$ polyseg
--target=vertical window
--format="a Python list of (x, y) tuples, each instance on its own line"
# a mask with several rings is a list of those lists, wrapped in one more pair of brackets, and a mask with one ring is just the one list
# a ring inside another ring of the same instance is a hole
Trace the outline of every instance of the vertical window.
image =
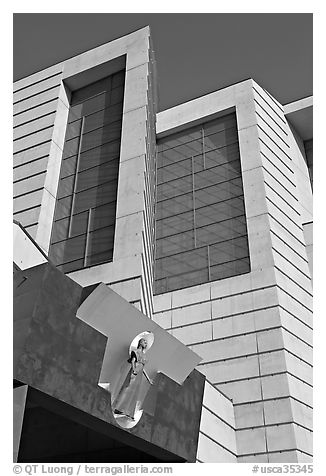
[(249, 272), (250, 268), (248, 242), (238, 141), (236, 118), (234, 113), (167, 137), (158, 142), (158, 155), (156, 213), (156, 249), (155, 272), (155, 293), (157, 294)]
[(72, 96), (64, 147), (49, 256), (65, 273), (112, 260), (113, 254), (118, 175), (121, 136), (125, 72), (121, 71), (104, 79), (73, 92)]

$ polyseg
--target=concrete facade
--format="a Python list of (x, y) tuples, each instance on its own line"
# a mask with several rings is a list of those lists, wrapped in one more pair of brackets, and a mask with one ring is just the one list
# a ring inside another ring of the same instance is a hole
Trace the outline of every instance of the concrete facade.
[[(310, 98), (283, 106), (251, 78), (247, 80), (164, 111), (157, 113), (155, 62), (148, 27), (15, 82), (14, 89), (14, 217), (24, 226), (46, 255), (49, 247), (71, 91), (95, 81), (125, 65), (126, 74), (113, 261), (70, 273), (69, 277), (85, 288), (101, 281), (203, 358), (197, 369), (206, 376), (196, 459), (200, 462), (307, 462), (312, 458), (312, 194), (303, 141), (312, 138), (309, 117), (312, 104)], [(154, 232), (156, 139), (224, 115), (236, 112), (251, 268), (249, 273), (153, 296), (155, 247)]]

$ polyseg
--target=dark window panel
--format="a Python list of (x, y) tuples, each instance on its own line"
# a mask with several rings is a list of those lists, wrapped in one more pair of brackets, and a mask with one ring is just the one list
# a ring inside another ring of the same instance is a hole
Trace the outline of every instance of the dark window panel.
[(214, 244), (209, 246), (210, 265), (213, 266), (219, 264), (244, 258), (248, 256), (248, 250), (247, 237), (241, 237), (233, 239), (220, 243)]
[(61, 199), (57, 200), (55, 209), (54, 220), (58, 220), (59, 219), (64, 218), (70, 215), (71, 208), (72, 202), (72, 196), (71, 196)]
[(205, 136), (204, 142), (205, 146), (205, 151), (213, 150), (216, 149), (224, 147), (230, 144), (233, 144), (238, 142), (238, 137), (236, 128), (231, 128), (233, 129), (228, 129), (224, 131), (218, 132), (207, 137)]
[(105, 203), (116, 201), (117, 183), (115, 182), (110, 182), (99, 186), (80, 192), (75, 195), (74, 209), (73, 212), (76, 213), (96, 207)]
[(195, 246), (195, 234), (194, 230), (190, 230), (190, 231), (179, 234), (166, 237), (162, 239), (158, 239), (156, 242), (156, 259), (166, 256), (178, 253), (179, 252), (193, 249)]
[(158, 221), (156, 225), (156, 238), (158, 239), (175, 234), (184, 232), (189, 231), (194, 228), (194, 216), (193, 211), (178, 215), (174, 216)]
[(80, 259), (78, 260), (77, 260), (57, 266), (62, 272), (67, 273), (75, 271), (83, 268), (84, 266), (84, 259)]
[[(65, 177), (72, 175), (76, 173), (77, 160), (77, 156), (76, 155), (63, 160), (62, 161), (60, 175), (60, 179), (62, 179)], [(59, 180), (59, 188), (61, 183)]]
[(171, 148), (196, 140), (201, 140), (202, 136), (201, 128), (196, 127), (189, 129), (185, 132), (176, 133), (163, 140), (159, 141), (158, 147), (158, 151), (161, 152), (167, 149)]
[(91, 211), (90, 230), (91, 231), (110, 225), (115, 222), (116, 208), (116, 202), (108, 203), (104, 205), (99, 206)]
[(112, 261), (113, 257), (113, 249), (108, 249), (107, 251), (94, 255), (87, 257), (87, 267)]
[(98, 147), (90, 150), (86, 152), (80, 154), (79, 171), (81, 171), (91, 167), (96, 166), (114, 159), (119, 160), (120, 148), (120, 140), (118, 140), (113, 142), (101, 145)]
[(239, 161), (233, 161), (232, 163), (228, 163), (204, 170), (195, 174), (194, 177), (195, 188), (198, 189), (223, 182), (231, 180), (241, 175), (241, 169)]
[(121, 133), (121, 121), (118, 121), (99, 128), (93, 131), (87, 133), (82, 135), (81, 149), (81, 153), (93, 148), (99, 146), (104, 143), (109, 142), (116, 140), (120, 137)]
[(125, 81), (125, 72), (126, 71), (122, 70), (116, 73), (111, 76), (112, 80), (112, 89), (117, 87), (123, 85)]
[(83, 131), (83, 133), (87, 133), (104, 125), (112, 123), (121, 120), (122, 116), (122, 103), (117, 103), (119, 104), (114, 105), (90, 115), (85, 117)]
[[(225, 196), (225, 187), (229, 186), (231, 190), (230, 196), (232, 197), (240, 195), (243, 191), (241, 185), (241, 181), (232, 183), (228, 182), (227, 184), (223, 183), (223, 188), (221, 183), (219, 184), (198, 190), (195, 191), (195, 208), (196, 210), (205, 206), (210, 205), (214, 206), (219, 201), (219, 197), (222, 198)], [(223, 209), (224, 206), (226, 209), (234, 207), (236, 208), (240, 205), (243, 200), (239, 198), (232, 198), (229, 202), (223, 205), (219, 205), (218, 209)], [(226, 219), (224, 217), (220, 219)], [(224, 199), (227, 200), (227, 197)]]
[(76, 192), (88, 189), (94, 186), (117, 179), (119, 165), (117, 161), (109, 162), (100, 166), (91, 168), (84, 171), (79, 172), (77, 177)]
[(188, 175), (192, 174), (192, 159), (187, 159), (161, 168), (157, 169), (157, 182), (158, 184), (162, 183), (182, 177)]
[(235, 238), (246, 234), (246, 223), (242, 224), (242, 226), (238, 226), (239, 222), (232, 219), (229, 220), (211, 224), (201, 228), (196, 228), (196, 245), (199, 247), (204, 245), (209, 244), (217, 243), (222, 241), (231, 240)]
[(161, 258), (157, 260), (156, 273), (156, 279), (161, 279), (168, 276), (172, 276), (185, 273), (190, 272), (201, 269), (208, 268), (208, 254), (207, 247), (202, 247), (204, 248), (196, 249), (184, 252), (168, 257)]
[(193, 192), (175, 197), (171, 199), (166, 200), (156, 203), (156, 219), (158, 220), (174, 215), (180, 214), (188, 211), (192, 211), (194, 206), (193, 199)]
[(103, 79), (95, 82), (89, 85), (79, 89), (80, 90), (73, 91), (71, 105), (73, 106), (77, 104), (85, 101), (92, 97), (102, 93), (109, 92), (112, 87), (112, 79), (109, 75), (109, 77)]
[(61, 242), (52, 244), (50, 248), (49, 258), (53, 260), (55, 263), (60, 264), (83, 258), (84, 257), (86, 240), (86, 235), (80, 235), (82, 236), (73, 237)]
[(237, 126), (236, 117), (234, 113), (228, 115), (209, 122), (204, 124), (203, 125), (204, 132), (205, 136), (208, 136), (215, 133), (223, 131), (230, 128), (237, 128)]
[(64, 178), (60, 180), (60, 182), (58, 188), (57, 198), (60, 199), (67, 196), (70, 196), (73, 192), (75, 177), (75, 175), (71, 175), (69, 176)]
[(65, 142), (63, 153), (63, 159), (65, 159), (71, 156), (76, 155), (77, 155), (78, 151), (80, 138), (78, 137), (76, 137)]
[(157, 186), (157, 202), (165, 199), (169, 199), (175, 196), (185, 194), (192, 191), (193, 187), (193, 179), (191, 174), (190, 176), (186, 176), (169, 182), (163, 183)]
[(114, 233), (114, 226), (110, 226), (105, 228), (94, 231), (89, 233), (88, 237), (87, 256), (90, 256), (101, 253), (111, 250), (113, 241)]
[(73, 122), (67, 125), (67, 130), (65, 138), (65, 141), (67, 141), (74, 138), (79, 137), (81, 130), (82, 119), (80, 119), (78, 120)]
[(227, 263), (210, 267), (210, 276), (211, 280), (218, 280), (223, 279), (234, 276), (250, 272), (250, 266), (249, 257), (248, 257), (241, 260), (237, 260), (232, 262)]
[(86, 116), (100, 110), (107, 108), (111, 103), (110, 97), (110, 93), (108, 94), (102, 93), (74, 106), (71, 107), (69, 113), (68, 122), (71, 122), (83, 116)]

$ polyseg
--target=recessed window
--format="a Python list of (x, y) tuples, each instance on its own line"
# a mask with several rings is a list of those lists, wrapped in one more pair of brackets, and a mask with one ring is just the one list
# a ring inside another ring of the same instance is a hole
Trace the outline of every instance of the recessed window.
[(167, 137), (158, 142), (158, 159), (156, 209), (155, 294), (161, 293), (250, 272), (249, 252), (237, 129), (235, 113)]
[(125, 72), (121, 71), (104, 79), (73, 92), (72, 95), (61, 168), (49, 256), (64, 273), (103, 263), (112, 261), (115, 225), (118, 176), (122, 121)]

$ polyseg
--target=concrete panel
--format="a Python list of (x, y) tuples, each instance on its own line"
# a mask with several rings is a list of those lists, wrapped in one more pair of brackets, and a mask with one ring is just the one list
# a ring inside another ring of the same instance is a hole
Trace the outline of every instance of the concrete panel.
[[(298, 219), (299, 212), (298, 207), (298, 201), (294, 193), (291, 193), (286, 185), (275, 178), (275, 176), (267, 170), (263, 169), (264, 182), (268, 185), (267, 189), (267, 193), (269, 197), (277, 204), (281, 204), (285, 201), (287, 202), (287, 206), (292, 208), (297, 212), (294, 216)], [(278, 194), (282, 197), (283, 201), (281, 199), (277, 194)]]
[(290, 397), (285, 399), (281, 399), (268, 401), (264, 402), (264, 407), (265, 421), (267, 425), (274, 425), (280, 423), (288, 423), (293, 421), (292, 409), (291, 405), (291, 401)]
[(274, 162), (271, 162), (273, 156), (269, 151), (263, 150), (266, 152), (266, 156), (261, 154), (263, 170), (265, 179), (269, 182), (272, 187), (276, 190), (280, 189), (282, 191), (280, 193), (286, 197), (291, 197), (295, 202), (295, 208), (299, 209), (299, 204), (297, 199), (296, 192), (295, 184), (293, 184), (283, 172), (279, 169), (278, 164), (274, 157)]
[(38, 82), (46, 80), (48, 77), (61, 72), (62, 70), (62, 63), (58, 63), (48, 68), (42, 70), (31, 75), (14, 82), (13, 90), (15, 93), (24, 88), (30, 87), (32, 85)]
[(241, 405), (235, 405), (234, 409), (236, 424), (237, 428), (246, 428), (264, 425), (264, 421), (263, 404), (262, 402), (253, 403)]
[(205, 284), (184, 289), (172, 292), (172, 307), (175, 308), (190, 304), (200, 303), (204, 301), (210, 301), (210, 283), (205, 283)]
[(52, 76), (22, 89), (14, 93), (13, 99), (15, 103), (21, 101), (48, 89), (59, 85), (61, 80), (61, 76), (59, 73), (58, 75)]
[(161, 112), (157, 114), (157, 123), (156, 127), (157, 135), (167, 130), (176, 128), (186, 124), (190, 124), (212, 114), (228, 109), (235, 106), (234, 85), (221, 90), (195, 99)]
[(308, 344), (313, 345), (313, 336), (312, 329), (290, 314), (284, 309), (280, 309), (280, 313), (281, 321), (282, 326), (294, 334), (298, 337), (303, 340)]
[(267, 214), (252, 217), (247, 220), (248, 240), (249, 244), (250, 260), (251, 270), (254, 271), (269, 268), (274, 265), (273, 254), (272, 255), (270, 233), (269, 218)]
[(53, 126), (55, 117), (55, 113), (53, 112), (49, 114), (21, 125), (13, 129), (13, 138), (14, 140), (34, 133), (38, 131), (47, 127)]
[(144, 194), (145, 184), (144, 178), (145, 156), (139, 156), (120, 164), (119, 173), (119, 177), (117, 197), (117, 210), (116, 214), (117, 218), (144, 210), (145, 208)]
[[(254, 91), (254, 98), (257, 112), (261, 117), (264, 120), (285, 140), (286, 140), (288, 134), (287, 131), (287, 127), (285, 122), (281, 120), (280, 116), (275, 113), (273, 108), (268, 105), (272, 102), (267, 100), (268, 104), (263, 100), (266, 100), (266, 94), (263, 99)], [(281, 116), (283, 114), (280, 112)]]
[(38, 224), (36, 224), (32, 226), (27, 226), (25, 227), (27, 232), (28, 232), (31, 237), (35, 240), (36, 239), (37, 227), (38, 229)]
[(141, 234), (144, 227), (142, 211), (128, 216), (120, 217), (116, 218), (116, 224), (114, 242), (114, 260), (120, 259), (129, 256), (134, 256), (141, 253), (143, 251), (143, 247), (141, 239)]
[(47, 143), (39, 145), (30, 149), (28, 149), (24, 151), (16, 153), (13, 158), (13, 163), (15, 167), (37, 159), (42, 157), (46, 157), (50, 152), (51, 143), (47, 141)]
[(205, 408), (202, 408), (200, 427), (200, 431), (223, 446), (223, 447), (236, 454), (237, 451), (236, 446), (235, 430), (223, 422), (217, 417), (212, 413)]
[(211, 300), (234, 294), (246, 292), (251, 290), (251, 273), (246, 274), (235, 276), (229, 278), (223, 279), (216, 281), (210, 282), (211, 294)]
[(57, 107), (55, 119), (52, 139), (55, 144), (63, 151), (68, 118), (69, 110), (69, 104), (67, 96), (66, 91), (62, 84), (59, 91), (59, 100), (57, 104)]
[(247, 128), (257, 124), (257, 119), (252, 86), (252, 82), (249, 80), (234, 85), (234, 90), (236, 106), (237, 120), (238, 128), (239, 130)]
[(147, 95), (148, 85), (148, 77), (149, 71), (148, 62), (137, 67), (130, 69), (126, 71), (126, 85), (124, 99), (124, 113), (138, 108), (146, 105), (148, 101)]
[(266, 454), (257, 454), (259, 455), (245, 456), (241, 456), (237, 458), (237, 462), (240, 463), (255, 463), (253, 464), (260, 463), (267, 463), (269, 462), (268, 455)]
[(153, 316), (153, 320), (164, 329), (171, 329), (172, 325), (172, 312), (171, 310), (167, 310), (169, 311), (155, 313)]
[(225, 421), (234, 428), (235, 427), (235, 423), (234, 408), (232, 402), (228, 399), (216, 388), (212, 384), (206, 380), (205, 383), (203, 401), (203, 405), (204, 405), (213, 412), (221, 417)]
[(139, 297), (141, 293), (141, 282), (140, 278), (137, 279), (125, 281), (118, 283), (111, 284), (110, 287), (114, 291), (129, 302), (131, 301), (135, 301), (140, 298)]
[(266, 328), (273, 327), (280, 325), (280, 322), (279, 307), (271, 307), (273, 308), (266, 309), (259, 311), (255, 311), (254, 315), (255, 325), (256, 329), (258, 330)]
[(46, 178), (45, 182), (44, 187), (50, 194), (56, 198), (58, 185), (61, 166), (62, 154), (62, 150), (58, 147), (56, 143), (52, 141), (48, 160), (48, 164)]
[(39, 204), (41, 204), (41, 209), (39, 217), (39, 225), (37, 231), (36, 237), (36, 241), (46, 254), (48, 254), (51, 233), (52, 227), (53, 216), (54, 212), (56, 199), (53, 195), (49, 193), (46, 189), (42, 189), (40, 197)]
[(283, 141), (278, 138), (274, 133), (272, 138), (270, 131), (265, 125), (259, 128), (259, 136), (261, 139), (291, 170), (292, 164), (290, 153), (290, 148), (285, 145)]
[(121, 142), (120, 161), (122, 162), (126, 160), (146, 154), (146, 139), (147, 131), (146, 127), (147, 113), (146, 107), (142, 107), (128, 112), (123, 115)]
[(209, 381), (215, 385), (217, 384), (239, 379), (253, 377), (258, 377), (259, 375), (258, 357), (255, 356), (248, 357), (228, 360), (220, 362), (216, 362), (211, 364), (200, 365), (198, 369), (205, 374)]
[(313, 357), (313, 348), (308, 345), (291, 334), (284, 329), (283, 330), (283, 335), (284, 347), (295, 355), (301, 358), (312, 365)]
[(313, 436), (312, 431), (310, 431), (297, 425), (294, 425), (295, 437), (296, 437), (297, 445), (298, 449), (308, 453), (308, 454), (312, 455), (313, 453)]
[(48, 128), (41, 131), (35, 133), (29, 136), (14, 141), (13, 145), (13, 149), (14, 153), (16, 153), (22, 151), (31, 147), (34, 147), (44, 142), (49, 141), (52, 137), (52, 132), (53, 132), (52, 128)]
[(267, 213), (266, 194), (266, 190), (264, 182), (263, 169), (260, 167), (254, 169), (243, 171), (242, 177), (243, 183), (244, 194), (246, 209), (246, 215), (247, 219), (255, 216), (260, 215)]
[(302, 360), (301, 360), (290, 353), (289, 352), (285, 352), (286, 367), (288, 372), (294, 375), (308, 384), (313, 385), (313, 367)]
[(236, 430), (236, 438), (238, 451), (238, 455), (245, 454), (255, 453), (260, 452), (266, 452), (265, 429), (263, 428), (256, 428), (258, 429), (240, 430)]
[(311, 430), (313, 429), (313, 409), (293, 399), (290, 399), (292, 411), (293, 419), (295, 422)]
[(14, 181), (20, 180), (28, 177), (31, 175), (37, 174), (41, 172), (46, 172), (47, 168), (48, 160), (48, 156), (45, 157), (37, 160), (14, 168), (13, 171), (13, 177)]
[(22, 196), (15, 198), (13, 202), (13, 213), (17, 212), (30, 208), (38, 206), (42, 203), (41, 202), (43, 194), (43, 190), (37, 190), (39, 191), (32, 192)]
[(198, 448), (197, 453), (197, 457), (201, 462), (208, 463), (236, 463), (236, 456), (226, 450), (211, 440), (201, 433), (199, 433)]
[(289, 169), (289, 163), (283, 160), (283, 159), (277, 151), (278, 150), (274, 150), (261, 140), (260, 141), (260, 149), (263, 156), (262, 158), (263, 164), (269, 171), (274, 174), (276, 170), (285, 177), (284, 178), (289, 185), (289, 190), (296, 195), (295, 190), (296, 184), (295, 182), (296, 180), (292, 169)]
[(274, 249), (274, 256), (275, 266), (277, 267), (300, 286), (312, 295), (312, 286), (310, 276), (303, 274), (301, 270), (299, 271), (295, 265), (290, 262), (290, 260), (286, 259), (282, 256)]
[(40, 211), (40, 206), (24, 212), (18, 213), (14, 215), (14, 219), (18, 221), (24, 226), (32, 224), (37, 222), (39, 217)]
[[(202, 303), (195, 305), (173, 309), (172, 312), (172, 327), (181, 326), (187, 324), (199, 322), (209, 320), (211, 319), (211, 302), (202, 302)], [(172, 296), (172, 302), (174, 298), (174, 292)]]
[(249, 379), (247, 380), (227, 383), (225, 384), (218, 384), (217, 388), (221, 390), (224, 393), (230, 398), (231, 398), (234, 404), (241, 403), (247, 403), (252, 401), (261, 400), (261, 384), (259, 379)]
[(260, 288), (270, 286), (276, 284), (276, 280), (275, 276), (274, 267), (272, 266), (273, 267), (259, 268), (261, 269), (258, 268), (254, 270), (250, 273), (251, 286), (253, 290), (257, 288)]
[(141, 256), (139, 255), (132, 257), (128, 257), (124, 259), (120, 259), (115, 262), (99, 265), (70, 273), (68, 276), (82, 286), (86, 286), (97, 283), (102, 282), (109, 284), (113, 282), (121, 281), (127, 278), (133, 279), (141, 276), (142, 270)]
[(247, 335), (220, 340), (210, 342), (191, 346), (190, 347), (202, 357), (204, 362), (230, 358), (255, 353), (256, 351), (256, 339), (254, 334)]
[(272, 463), (298, 463), (298, 456), (297, 451), (281, 451), (283, 452), (278, 452), (269, 454), (269, 462)]
[(289, 384), (289, 376), (286, 374), (279, 374), (281, 375), (276, 375), (264, 377), (261, 379), (262, 385), (263, 398), (265, 399), (281, 397), (290, 395)]
[(172, 305), (172, 294), (171, 292), (163, 294), (157, 295), (153, 297), (153, 301), (155, 312), (157, 312), (168, 309), (171, 309)]
[(221, 298), (212, 302), (212, 318), (218, 318), (231, 315), (236, 313), (237, 314), (247, 312), (253, 309), (253, 292), (247, 292), (249, 293), (235, 295), (229, 297)]
[(278, 285), (289, 294), (294, 298), (304, 305), (308, 310), (312, 310), (313, 301), (311, 293), (301, 288), (287, 276), (276, 269), (275, 271)]
[(56, 97), (55, 99), (51, 101), (38, 106), (32, 109), (28, 110), (13, 117), (13, 126), (16, 127), (26, 125), (39, 118), (43, 116), (48, 114), (55, 113), (57, 106), (58, 101)]
[(294, 429), (294, 424), (289, 424), (287, 425), (283, 425), (267, 427), (266, 430), (267, 442), (269, 451), (273, 451), (291, 449), (296, 448), (297, 444)]
[[(286, 243), (281, 239), (274, 233), (272, 233), (271, 236), (273, 247), (295, 266), (300, 269), (305, 276), (310, 280), (310, 273), (308, 264), (306, 256), (303, 256), (293, 249), (289, 243)], [(311, 288), (310, 282), (308, 289)], [(286, 264), (283, 262), (284, 266)]]
[(290, 219), (288, 215), (285, 214), (282, 209), (276, 207), (275, 204), (269, 200), (267, 201), (268, 213), (273, 217), (280, 223), (287, 228), (290, 233), (295, 236), (299, 236), (298, 237), (302, 243), (303, 239), (300, 237), (302, 236), (302, 232), (300, 226), (298, 225)]
[(279, 349), (284, 347), (282, 335), (282, 330), (280, 329), (274, 329), (270, 330), (264, 331), (257, 333), (257, 340), (258, 348), (259, 352), (264, 352), (276, 349)]
[(259, 354), (259, 360), (261, 372), (261, 375), (269, 375), (275, 373), (286, 372), (287, 368), (285, 354), (285, 350), (279, 350), (281, 351), (268, 352), (264, 354)]
[(239, 146), (240, 152), (240, 156), (241, 166), (242, 172), (248, 171), (262, 166), (262, 158), (260, 154), (257, 126), (252, 127), (248, 128), (238, 131)]
[(212, 339), (212, 322), (203, 322), (205, 323), (196, 324), (175, 329), (171, 329), (171, 334), (186, 345), (192, 344), (197, 342), (201, 342), (208, 341)]
[(45, 172), (38, 175), (30, 177), (20, 181), (13, 184), (13, 193), (14, 197), (28, 193), (40, 189), (44, 186), (45, 178)]
[(43, 103), (48, 102), (58, 97), (59, 86), (40, 93), (35, 96), (29, 98), (20, 102), (16, 103), (13, 107), (13, 111), (14, 115), (19, 114), (23, 112), (38, 106)]
[(298, 238), (296, 235), (292, 235), (286, 228), (279, 223), (272, 217), (270, 217), (270, 221), (272, 234), (276, 236), (277, 239), (288, 245), (288, 247), (292, 248), (298, 256), (297, 259), (301, 259), (307, 261), (306, 251), (304, 243), (300, 240)]
[(253, 295), (253, 301), (254, 309), (258, 308), (259, 309), (276, 305), (278, 304), (278, 297), (277, 288), (275, 287), (270, 287), (272, 288), (268, 288), (254, 292)]
[(288, 294), (283, 291), (283, 290), (278, 288), (279, 305), (288, 312), (292, 314), (308, 326), (312, 327), (312, 311), (307, 310), (306, 308), (301, 305), (301, 303), (294, 299)]
[(288, 375), (288, 383), (290, 395), (302, 402), (311, 407), (313, 406), (313, 391), (312, 387), (301, 381), (291, 375)]
[(227, 318), (221, 318), (213, 320), (212, 324), (213, 326), (213, 339), (232, 336), (233, 335), (241, 334), (247, 332), (251, 332), (255, 330), (254, 313), (245, 313), (236, 316), (232, 316)]

